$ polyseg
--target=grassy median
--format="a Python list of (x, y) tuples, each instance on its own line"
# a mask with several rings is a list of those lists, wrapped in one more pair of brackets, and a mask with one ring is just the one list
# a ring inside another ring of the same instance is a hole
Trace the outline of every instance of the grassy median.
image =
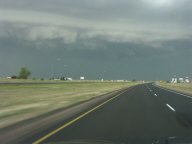
[(164, 83), (162, 82), (158, 84), (160, 85), (160, 86), (174, 90), (182, 92), (188, 94), (192, 95), (192, 83)]
[(92, 82), (69, 82), (49, 84), (44, 83), (42, 84), (4, 84), (0, 84), (0, 128), (2, 128), (22, 120), (26, 119), (46, 113), (57, 109), (69, 106), (76, 103), (90, 99), (97, 96), (120, 88), (127, 87), (138, 84), (139, 83), (125, 82), (96, 82), (90, 81)]

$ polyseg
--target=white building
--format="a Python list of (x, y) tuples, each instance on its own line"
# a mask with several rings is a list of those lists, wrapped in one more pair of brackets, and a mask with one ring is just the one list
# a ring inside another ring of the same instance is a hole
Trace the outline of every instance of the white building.
[(185, 80), (186, 83), (190, 83), (189, 77), (186, 77)]
[(115, 80), (118, 82), (124, 82), (124, 80)]
[(171, 83), (177, 83), (178, 82), (177, 78), (172, 78)]
[(70, 78), (67, 78), (67, 80), (72, 81), (74, 79)]
[(80, 80), (85, 80), (85, 78), (86, 77), (82, 76), (81, 75)]
[(179, 82), (182, 83), (184, 83), (184, 78), (179, 78)]
[(174, 78), (176, 77), (172, 78), (171, 83), (190, 83), (190, 81), (189, 77), (181, 78)]

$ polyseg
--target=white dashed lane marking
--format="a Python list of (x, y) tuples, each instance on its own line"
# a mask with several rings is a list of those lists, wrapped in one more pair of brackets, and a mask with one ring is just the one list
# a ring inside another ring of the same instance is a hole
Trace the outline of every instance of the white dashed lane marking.
[(170, 109), (175, 112), (175, 109), (171, 106), (168, 104), (165, 105)]

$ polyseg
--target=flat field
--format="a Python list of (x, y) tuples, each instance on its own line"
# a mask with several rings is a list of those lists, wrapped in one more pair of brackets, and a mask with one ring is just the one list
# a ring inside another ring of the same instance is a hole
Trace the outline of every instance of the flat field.
[(188, 94), (192, 95), (192, 83), (159, 83), (160, 86), (174, 90), (182, 92)]
[[(37, 81), (31, 80), (32, 81), (15, 81), (19, 83), (12, 84), (0, 84), (0, 129), (14, 123), (27, 119), (49, 112), (57, 109), (67, 107), (73, 104), (87, 100), (106, 93), (122, 88), (127, 87), (138, 84), (139, 83), (133, 82), (135, 83), (129, 82), (107, 82), (89, 81), (81, 82), (77, 81), (71, 82), (67, 82), (45, 83), (51, 81), (45, 81), (42, 83), (30, 83)], [(21, 82), (26, 82), (24, 83), (20, 83)], [(8, 81), (2, 81), (7, 82)]]

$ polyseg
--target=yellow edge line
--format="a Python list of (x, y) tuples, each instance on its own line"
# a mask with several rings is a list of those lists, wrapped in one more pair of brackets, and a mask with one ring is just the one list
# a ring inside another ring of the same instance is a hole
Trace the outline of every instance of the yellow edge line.
[(94, 111), (105, 104), (111, 101), (117, 97), (125, 92), (126, 90), (121, 93), (117, 95), (102, 103), (90, 110), (74, 119), (65, 124), (51, 132), (44, 136), (38, 140), (32, 143), (33, 144), (39, 144), (55, 134), (68, 126), (72, 124), (80, 119), (84, 117), (90, 113)]

